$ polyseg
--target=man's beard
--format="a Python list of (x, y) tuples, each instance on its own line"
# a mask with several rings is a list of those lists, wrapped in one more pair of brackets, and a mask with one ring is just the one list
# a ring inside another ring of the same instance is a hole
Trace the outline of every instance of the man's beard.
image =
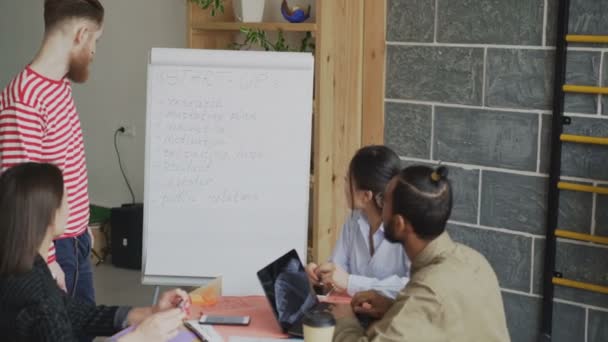
[(83, 83), (87, 81), (89, 77), (89, 66), (91, 62), (90, 54), (85, 50), (83, 49), (81, 53), (71, 59), (67, 76), (67, 78), (76, 83)]

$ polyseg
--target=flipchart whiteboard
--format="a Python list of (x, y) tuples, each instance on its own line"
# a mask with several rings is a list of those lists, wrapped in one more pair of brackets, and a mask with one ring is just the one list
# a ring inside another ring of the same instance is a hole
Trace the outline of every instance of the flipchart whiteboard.
[(295, 248), (302, 259), (306, 257), (309, 193), (314, 62), (312, 54), (301, 53), (175, 49), (152, 49), (148, 71), (144, 208), (143, 284), (159, 285), (202, 285), (212, 278), (221, 276), (223, 280), (223, 293), (229, 295), (263, 294), (256, 275), (257, 271), (284, 253)]

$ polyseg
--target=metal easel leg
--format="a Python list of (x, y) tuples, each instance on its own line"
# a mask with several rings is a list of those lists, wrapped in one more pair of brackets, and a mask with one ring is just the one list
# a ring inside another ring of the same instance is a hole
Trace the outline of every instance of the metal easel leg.
[(155, 286), (153, 301), (153, 305), (156, 305), (157, 303), (159, 298), (160, 286)]

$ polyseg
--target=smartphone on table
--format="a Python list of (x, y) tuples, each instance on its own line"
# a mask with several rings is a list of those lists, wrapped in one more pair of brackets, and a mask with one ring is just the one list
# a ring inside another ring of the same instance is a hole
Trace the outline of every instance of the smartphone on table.
[(204, 315), (199, 319), (199, 324), (206, 325), (220, 325), (241, 326), (248, 326), (250, 323), (250, 316), (218, 316)]

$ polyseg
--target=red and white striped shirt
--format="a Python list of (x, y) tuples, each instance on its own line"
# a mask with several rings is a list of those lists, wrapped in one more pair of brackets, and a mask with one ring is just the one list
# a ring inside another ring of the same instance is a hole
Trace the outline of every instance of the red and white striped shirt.
[[(89, 218), (88, 180), (83, 137), (79, 116), (72, 97), (71, 81), (65, 79), (58, 81), (47, 78), (26, 67), (0, 94), (0, 170), (3, 171), (12, 166), (28, 161), (54, 164), (62, 170), (67, 193), (70, 213), (65, 233), (58, 239), (78, 236), (86, 232)], [(48, 263), (55, 260), (54, 246), (51, 246)]]

